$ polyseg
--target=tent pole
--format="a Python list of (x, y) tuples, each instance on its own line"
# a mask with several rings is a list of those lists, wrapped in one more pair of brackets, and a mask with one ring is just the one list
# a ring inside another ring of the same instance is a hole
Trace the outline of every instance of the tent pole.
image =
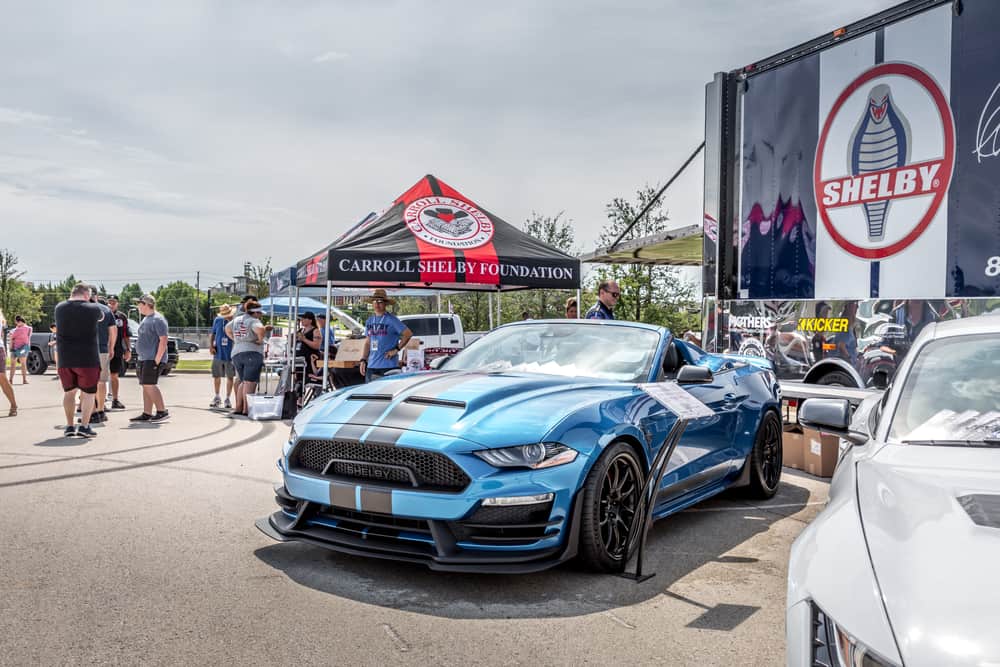
[(323, 389), (326, 390), (329, 368), (329, 336), (332, 324), (330, 316), (330, 310), (332, 298), (332, 283), (329, 279), (327, 282), (326, 303), (326, 326), (321, 335), (321, 343), (324, 349), (323, 360), (322, 385)]
[(493, 305), (492, 292), (488, 292), (488, 327), (491, 331), (494, 327)]
[(295, 350), (297, 334), (296, 325), (298, 317), (297, 316), (299, 301), (299, 296), (300, 290), (296, 285), (294, 294), (295, 300), (294, 306), (290, 309), (289, 334), (288, 362), (289, 366), (289, 376), (294, 383)]
[(580, 317), (581, 307), (581, 300), (582, 298), (581, 289), (578, 288), (576, 293), (577, 305), (577, 319), (581, 318)]
[(441, 293), (439, 290), (437, 293), (437, 315), (438, 329), (439, 345), (443, 347), (442, 335), (441, 302)]
[(500, 291), (498, 289), (497, 298), (497, 327), (501, 326), (502, 322), (501, 303), (502, 300)]

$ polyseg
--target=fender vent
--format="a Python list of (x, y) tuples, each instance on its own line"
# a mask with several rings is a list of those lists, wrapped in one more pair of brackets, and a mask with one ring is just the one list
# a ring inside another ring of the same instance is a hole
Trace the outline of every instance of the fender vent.
[(972, 494), (956, 498), (959, 503), (977, 525), (994, 528), (1000, 528), (1000, 495)]

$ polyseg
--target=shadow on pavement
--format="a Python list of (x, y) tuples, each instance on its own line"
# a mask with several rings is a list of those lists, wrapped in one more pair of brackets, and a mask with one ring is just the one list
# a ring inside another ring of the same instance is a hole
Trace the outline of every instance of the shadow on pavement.
[(87, 438), (72, 436), (60, 436), (55, 438), (51, 438), (34, 444), (34, 446), (43, 447), (69, 447), (87, 444), (88, 440)]
[[(773, 523), (805, 507), (809, 499), (809, 489), (783, 482), (776, 497), (766, 502), (751, 501), (730, 492), (655, 523), (649, 532), (644, 569), (657, 575), (641, 585), (619, 577), (585, 572), (574, 561), (542, 573), (522, 575), (483, 575), (434, 572), (421, 565), (345, 555), (303, 543), (290, 542), (263, 547), (254, 553), (261, 561), (285, 573), (293, 581), (318, 591), (373, 605), (454, 619), (486, 619), (571, 617), (615, 609), (667, 594), (706, 610), (691, 627), (729, 630), (740, 624), (759, 608), (750, 606), (722, 604), (710, 607), (667, 591), (673, 583), (709, 562), (719, 562), (736, 567), (759, 568), (758, 559), (725, 554), (754, 536), (767, 530)], [(781, 505), (781, 511), (768, 511), (768, 505)]]

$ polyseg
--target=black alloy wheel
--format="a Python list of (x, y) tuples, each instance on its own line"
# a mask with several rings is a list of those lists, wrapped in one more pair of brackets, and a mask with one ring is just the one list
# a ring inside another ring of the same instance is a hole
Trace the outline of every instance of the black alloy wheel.
[(847, 372), (838, 370), (834, 370), (823, 375), (815, 384), (829, 386), (856, 387), (857, 384), (852, 376)]
[(764, 499), (772, 498), (777, 491), (780, 480), (782, 467), (782, 431), (781, 420), (774, 411), (767, 411), (763, 417), (755, 438), (754, 446), (747, 463), (751, 466), (750, 475), (750, 492), (753, 497)]
[(619, 442), (609, 446), (590, 472), (583, 489), (584, 497), (581, 521), (580, 556), (585, 566), (596, 571), (607, 572), (621, 572), (625, 566), (631, 526), (639, 507), (643, 487), (644, 477), (635, 452), (627, 443)]
[(28, 373), (32, 375), (39, 375), (44, 374), (47, 369), (48, 364), (44, 359), (40, 351), (32, 347), (25, 361)]

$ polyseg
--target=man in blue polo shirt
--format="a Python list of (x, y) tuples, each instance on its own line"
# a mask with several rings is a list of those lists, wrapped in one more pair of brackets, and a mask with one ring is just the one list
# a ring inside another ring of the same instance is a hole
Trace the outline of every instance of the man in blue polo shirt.
[[(232, 406), (231, 399), (234, 386), (235, 369), (231, 359), (232, 347), (232, 342), (225, 332), (225, 326), (233, 319), (234, 309), (225, 303), (219, 308), (217, 317), (214, 319), (210, 336), (210, 351), (213, 355), (211, 370), (215, 394), (210, 404), (211, 408), (223, 407), (229, 410)], [(225, 403), (223, 405), (220, 393), (221, 381), (224, 376), (227, 382)]]
[(612, 280), (604, 280), (599, 284), (598, 293), (598, 302), (586, 312), (585, 319), (614, 320), (615, 318), (613, 310), (620, 297), (620, 288), (616, 281)]
[(395, 300), (388, 297), (384, 289), (376, 289), (368, 299), (373, 305), (374, 314), (367, 319), (365, 326), (366, 340), (364, 345), (361, 363), (359, 370), (365, 377), (366, 382), (383, 375), (388, 371), (399, 368), (399, 352), (404, 348), (413, 334), (396, 316), (386, 311), (386, 305), (395, 304)]

